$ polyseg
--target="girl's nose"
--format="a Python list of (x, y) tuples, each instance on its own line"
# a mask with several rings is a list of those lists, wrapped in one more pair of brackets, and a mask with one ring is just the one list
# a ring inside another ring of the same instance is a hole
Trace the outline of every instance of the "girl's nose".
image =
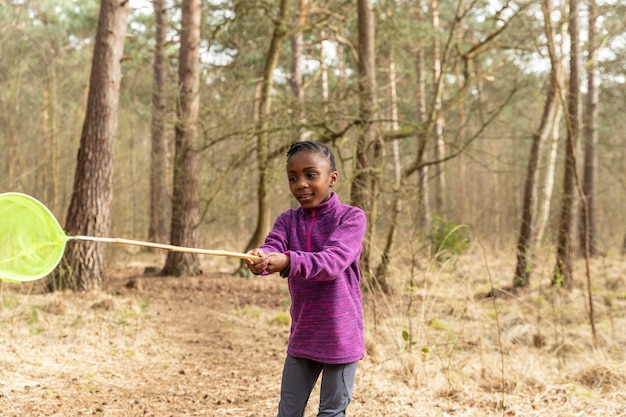
[(300, 178), (297, 180), (297, 184), (296, 184), (298, 188), (304, 188), (308, 187), (308, 183), (306, 180), (306, 178)]

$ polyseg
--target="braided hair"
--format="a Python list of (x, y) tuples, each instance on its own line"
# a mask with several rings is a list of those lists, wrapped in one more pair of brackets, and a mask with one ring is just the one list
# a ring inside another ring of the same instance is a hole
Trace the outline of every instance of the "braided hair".
[(287, 152), (287, 161), (296, 154), (303, 151), (316, 152), (321, 155), (327, 158), (330, 165), (331, 171), (336, 171), (336, 168), (334, 155), (330, 149), (326, 144), (320, 142), (306, 141), (302, 141), (300, 142), (295, 142), (291, 144)]

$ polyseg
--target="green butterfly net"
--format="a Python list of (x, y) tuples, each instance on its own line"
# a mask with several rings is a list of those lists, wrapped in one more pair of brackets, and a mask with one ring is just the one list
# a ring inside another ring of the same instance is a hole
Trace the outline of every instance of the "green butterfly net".
[(80, 236), (67, 236), (54, 216), (47, 207), (34, 198), (25, 194), (13, 192), (0, 194), (0, 280), (23, 282), (36, 280), (44, 277), (51, 273), (60, 262), (65, 250), (66, 243), (70, 240), (91, 241), (132, 245), (156, 248), (179, 252), (232, 257), (243, 259), (257, 259), (257, 255), (220, 250), (200, 249), (119, 238)]
[(12, 281), (30, 281), (39, 279), (47, 275), (54, 270), (62, 258), (66, 243), (69, 239), (52, 213), (42, 204), (34, 198), (24, 194), (11, 192), (0, 194), (0, 279)]

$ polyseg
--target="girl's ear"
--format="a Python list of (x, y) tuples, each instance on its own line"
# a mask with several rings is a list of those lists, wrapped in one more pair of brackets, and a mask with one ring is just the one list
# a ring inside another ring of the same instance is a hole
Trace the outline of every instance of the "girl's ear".
[(332, 187), (336, 184), (339, 175), (337, 171), (333, 171), (330, 175), (330, 179), (329, 186)]

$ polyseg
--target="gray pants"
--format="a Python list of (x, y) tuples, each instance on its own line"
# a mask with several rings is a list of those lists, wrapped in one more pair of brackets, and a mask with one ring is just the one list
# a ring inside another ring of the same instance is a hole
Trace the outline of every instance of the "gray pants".
[(278, 409), (278, 417), (303, 417), (306, 406), (311, 393), (321, 372), (322, 376), (318, 417), (339, 417), (346, 416), (345, 412), (351, 399), (354, 385), (354, 381), (358, 362), (346, 364), (325, 364), (311, 360), (287, 356), (283, 371), (280, 402)]

